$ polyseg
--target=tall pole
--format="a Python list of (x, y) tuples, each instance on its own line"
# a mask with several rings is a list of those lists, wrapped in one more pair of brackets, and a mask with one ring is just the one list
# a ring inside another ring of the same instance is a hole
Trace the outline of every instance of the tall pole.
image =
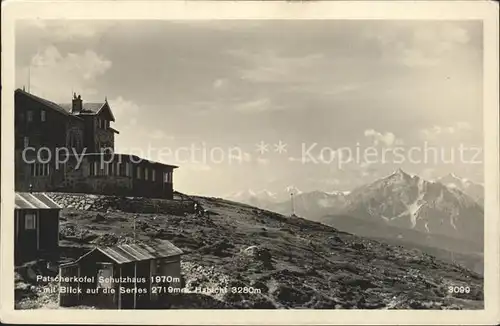
[(294, 210), (294, 201), (293, 192), (289, 195), (291, 195), (291, 210), (292, 214), (291, 214), (292, 216), (295, 215)]
[(134, 267), (134, 290), (135, 288), (133, 299), (133, 308), (136, 309), (137, 303), (137, 262), (135, 262)]
[(28, 67), (28, 93), (30, 93), (31, 76), (31, 75), (31, 61)]
[(133, 241), (135, 244), (136, 240), (136, 220), (137, 216), (135, 215), (134, 214), (133, 221)]

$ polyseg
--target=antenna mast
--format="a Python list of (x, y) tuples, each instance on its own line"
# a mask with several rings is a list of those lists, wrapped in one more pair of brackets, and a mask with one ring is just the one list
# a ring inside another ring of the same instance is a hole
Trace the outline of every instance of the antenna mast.
[(294, 200), (293, 193), (292, 191), (290, 195), (291, 197), (291, 212), (292, 212), (291, 216), (294, 216), (295, 215), (294, 206)]
[(136, 243), (136, 221), (137, 215), (134, 215), (133, 220), (133, 242)]
[(28, 93), (30, 93), (30, 83), (31, 77), (30, 79), (31, 71), (31, 62), (28, 67)]

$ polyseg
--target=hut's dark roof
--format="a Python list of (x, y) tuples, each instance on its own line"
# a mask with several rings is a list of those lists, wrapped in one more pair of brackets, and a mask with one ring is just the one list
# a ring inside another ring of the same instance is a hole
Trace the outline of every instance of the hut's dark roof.
[(158, 258), (164, 258), (179, 255), (184, 252), (168, 241), (163, 241), (161, 245), (146, 244), (142, 243), (126, 244), (110, 247), (98, 247), (99, 250), (119, 264), (129, 263), (135, 261), (140, 261)]
[(61, 207), (44, 193), (15, 192), (15, 209), (61, 209)]
[(85, 257), (93, 253), (91, 252), (100, 251), (118, 264), (122, 264), (139, 261), (177, 256), (183, 254), (182, 250), (178, 248), (170, 242), (165, 240), (161, 240), (161, 243), (155, 244), (136, 243), (132, 244), (125, 244), (109, 247), (97, 247), (91, 251), (77, 259), (76, 261), (63, 264), (61, 264), (61, 267), (73, 265), (77, 263)]

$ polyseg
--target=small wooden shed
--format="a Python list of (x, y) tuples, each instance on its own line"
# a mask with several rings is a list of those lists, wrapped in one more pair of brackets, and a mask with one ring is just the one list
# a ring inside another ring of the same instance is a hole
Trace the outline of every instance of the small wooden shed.
[(91, 306), (102, 309), (126, 309), (149, 308), (165, 300), (172, 293), (178, 293), (181, 288), (181, 274), (180, 257), (184, 252), (166, 240), (152, 244), (138, 243), (117, 245), (112, 247), (96, 247), (75, 261), (60, 265), (60, 306), (75, 306), (80, 305)]
[(51, 199), (45, 193), (15, 192), (15, 199), (14, 217), (15, 221), (15, 241), (14, 245), (16, 262), (27, 259), (34, 259), (39, 258), (41, 253), (46, 252), (57, 252), (59, 241), (59, 215), (61, 207)]

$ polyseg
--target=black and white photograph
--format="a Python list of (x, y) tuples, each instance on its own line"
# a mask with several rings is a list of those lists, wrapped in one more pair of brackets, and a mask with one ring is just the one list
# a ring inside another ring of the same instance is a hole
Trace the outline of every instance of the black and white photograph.
[(484, 310), (487, 305), (485, 242), (489, 218), (499, 218), (488, 209), (485, 137), (485, 31), (482, 19), (151, 19), (39, 19), (16, 19), (12, 100), (14, 162), (9, 172), (13, 180), (13, 205), (9, 216), (12, 236), (14, 310), (125, 310), (236, 309), (281, 310)]

